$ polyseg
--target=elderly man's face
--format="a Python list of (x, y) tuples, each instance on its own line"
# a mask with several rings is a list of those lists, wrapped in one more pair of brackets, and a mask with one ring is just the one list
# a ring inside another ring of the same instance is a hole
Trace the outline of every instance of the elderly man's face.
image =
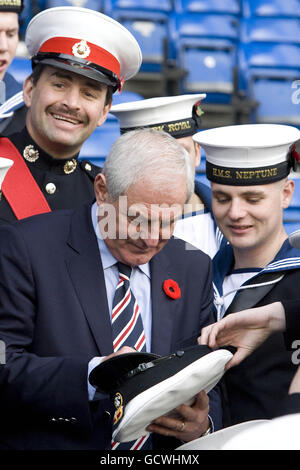
[(107, 86), (83, 76), (57, 68), (45, 66), (40, 77), (34, 86), (31, 78), (26, 79), (24, 85), (24, 101), (28, 108), (26, 123), (30, 135), (41, 148), (56, 158), (67, 158), (77, 153), (86, 139), (90, 136), (97, 126), (103, 125), (110, 108), (110, 104), (105, 106)]
[[(114, 208), (115, 219), (115, 237), (112, 229), (109, 237), (103, 237), (109, 249), (117, 260), (132, 266), (148, 263), (147, 262), (164, 247), (172, 235), (176, 218), (181, 216), (187, 195), (186, 180), (184, 176), (178, 178), (177, 185), (170, 185), (166, 188), (160, 189), (154, 188), (149, 178), (140, 180), (129, 188), (127, 194), (116, 201), (110, 201), (106, 191), (104, 175), (99, 174), (96, 179), (95, 190), (99, 211), (103, 206), (103, 201)], [(107, 228), (103, 222), (110, 222), (101, 216), (98, 219), (102, 237)], [(114, 221), (111, 221), (111, 228), (114, 225)], [(110, 217), (114, 217), (113, 212)]]
[(18, 34), (19, 30), (18, 17), (17, 13), (13, 12), (1, 12), (0, 15), (0, 80), (2, 80), (4, 76), (6, 71), (13, 59), (15, 55), (19, 39)]

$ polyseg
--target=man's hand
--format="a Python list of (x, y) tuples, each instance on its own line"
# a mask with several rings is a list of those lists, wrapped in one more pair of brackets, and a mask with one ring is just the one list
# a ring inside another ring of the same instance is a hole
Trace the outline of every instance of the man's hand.
[(209, 406), (209, 398), (205, 391), (202, 391), (196, 395), (194, 403), (190, 406), (183, 404), (178, 407), (169, 415), (162, 416), (156, 419), (147, 427), (147, 431), (151, 432), (155, 432), (162, 435), (179, 439), (183, 441), (188, 442), (198, 438), (208, 430), (210, 424), (208, 416)]
[(236, 313), (230, 314), (218, 322), (208, 326), (202, 329), (201, 335), (198, 339), (199, 344), (206, 344), (212, 348), (232, 345), (238, 349), (230, 361), (226, 365), (226, 369), (237, 365), (249, 355), (269, 337), (273, 332), (285, 330), (285, 319), (284, 308), (280, 302), (276, 302), (265, 306), (249, 309)]
[(108, 355), (103, 357), (102, 361), (104, 362), (106, 360), (119, 355), (127, 353), (131, 353), (138, 352), (133, 348), (128, 346), (124, 346), (117, 351)]
[(289, 392), (288, 392), (289, 394), (300, 393), (300, 366), (299, 366), (296, 373), (295, 374), (292, 381), (290, 385)]

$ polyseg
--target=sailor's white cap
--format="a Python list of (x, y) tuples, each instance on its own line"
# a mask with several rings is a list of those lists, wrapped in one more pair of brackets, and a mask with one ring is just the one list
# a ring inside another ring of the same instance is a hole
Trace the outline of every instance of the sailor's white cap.
[(167, 97), (158, 97), (130, 102), (122, 103), (114, 106), (110, 109), (110, 113), (114, 114), (118, 118), (120, 125), (121, 133), (138, 128), (152, 128), (164, 131), (177, 138), (193, 135), (200, 127), (202, 111), (200, 105), (201, 101), (207, 96), (202, 92), (201, 94), (191, 94)]
[(26, 31), (25, 42), (29, 53), (33, 61), (33, 65), (40, 63), (66, 69), (113, 86), (115, 90), (121, 87), (124, 80), (128, 80), (138, 72), (142, 61), (142, 55), (139, 45), (131, 33), (119, 23), (111, 18), (97, 11), (84, 8), (63, 6), (44, 10), (35, 16), (30, 22)]
[(231, 185), (255, 185), (271, 183), (284, 178), (289, 174), (290, 169), (294, 166), (295, 160), (299, 156), (295, 150), (295, 144), (300, 138), (300, 132), (296, 127), (278, 124), (243, 124), (245, 125), (228, 126), (202, 131), (194, 135), (193, 139), (201, 145), (205, 152), (206, 158), (206, 174), (208, 179), (217, 183)]

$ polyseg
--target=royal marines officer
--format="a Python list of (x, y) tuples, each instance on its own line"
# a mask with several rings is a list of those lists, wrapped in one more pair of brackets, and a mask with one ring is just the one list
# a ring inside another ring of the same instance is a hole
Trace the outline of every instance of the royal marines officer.
[[(137, 128), (147, 127), (165, 131), (171, 135), (189, 152), (194, 169), (200, 165), (201, 153), (200, 147), (192, 138), (193, 134), (201, 128), (201, 117), (203, 113), (200, 102), (207, 96), (203, 94), (188, 94), (179, 96), (165, 97), (158, 97), (120, 104), (112, 106), (111, 111), (119, 120), (121, 133)], [(184, 217), (175, 223), (174, 236), (187, 242), (187, 248), (197, 247), (213, 258), (221, 243), (222, 235), (211, 216), (211, 197), (210, 188), (196, 179), (194, 191), (185, 208)]]
[(95, 175), (100, 169), (87, 162), (78, 162), (78, 155), (83, 142), (91, 135), (95, 128), (105, 121), (111, 105), (112, 93), (122, 87), (123, 81), (137, 73), (141, 63), (141, 52), (136, 40), (123, 26), (105, 15), (88, 9), (72, 7), (59, 7), (42, 11), (30, 21), (27, 29), (25, 40), (29, 52), (32, 57), (33, 74), (25, 80), (23, 90), (25, 103), (28, 109), (26, 117), (26, 126), (21, 132), (0, 140), (0, 155), (12, 159), (14, 163), (2, 186), (2, 198), (0, 204), (0, 221), (3, 223), (56, 209), (77, 207), (85, 202), (93, 199), (93, 183)]
[[(283, 224), (283, 210), (289, 206), (294, 190), (294, 182), (287, 177), (295, 161), (294, 143), (300, 138), (300, 131), (292, 126), (261, 124), (231, 126), (200, 132), (193, 137), (206, 151), (206, 174), (211, 183), (213, 212), (216, 221), (229, 243), (220, 249), (213, 260), (214, 274), (215, 304), (218, 320), (232, 312), (238, 312), (255, 307), (260, 307), (286, 299), (290, 300), (298, 298), (300, 278), (300, 250), (291, 246)], [(224, 379), (224, 425), (232, 425), (240, 422), (257, 419), (269, 419), (276, 415), (281, 402), (286, 396), (297, 366), (293, 364), (290, 351), (286, 350), (283, 334), (276, 332), (239, 365), (229, 370)]]

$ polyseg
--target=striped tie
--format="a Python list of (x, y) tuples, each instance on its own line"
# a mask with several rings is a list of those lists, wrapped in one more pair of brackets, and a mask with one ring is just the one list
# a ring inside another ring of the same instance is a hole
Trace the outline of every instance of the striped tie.
[[(122, 263), (118, 262), (119, 278), (113, 302), (112, 315), (113, 349), (117, 351), (123, 346), (127, 346), (134, 347), (138, 352), (146, 351), (146, 346), (145, 335), (141, 316), (138, 304), (130, 288), (130, 277), (132, 269), (131, 267)], [(145, 444), (148, 439), (149, 435), (140, 438), (135, 441), (120, 443), (113, 441), (111, 446), (112, 450), (118, 449), (119, 450), (138, 450), (147, 448)]]

